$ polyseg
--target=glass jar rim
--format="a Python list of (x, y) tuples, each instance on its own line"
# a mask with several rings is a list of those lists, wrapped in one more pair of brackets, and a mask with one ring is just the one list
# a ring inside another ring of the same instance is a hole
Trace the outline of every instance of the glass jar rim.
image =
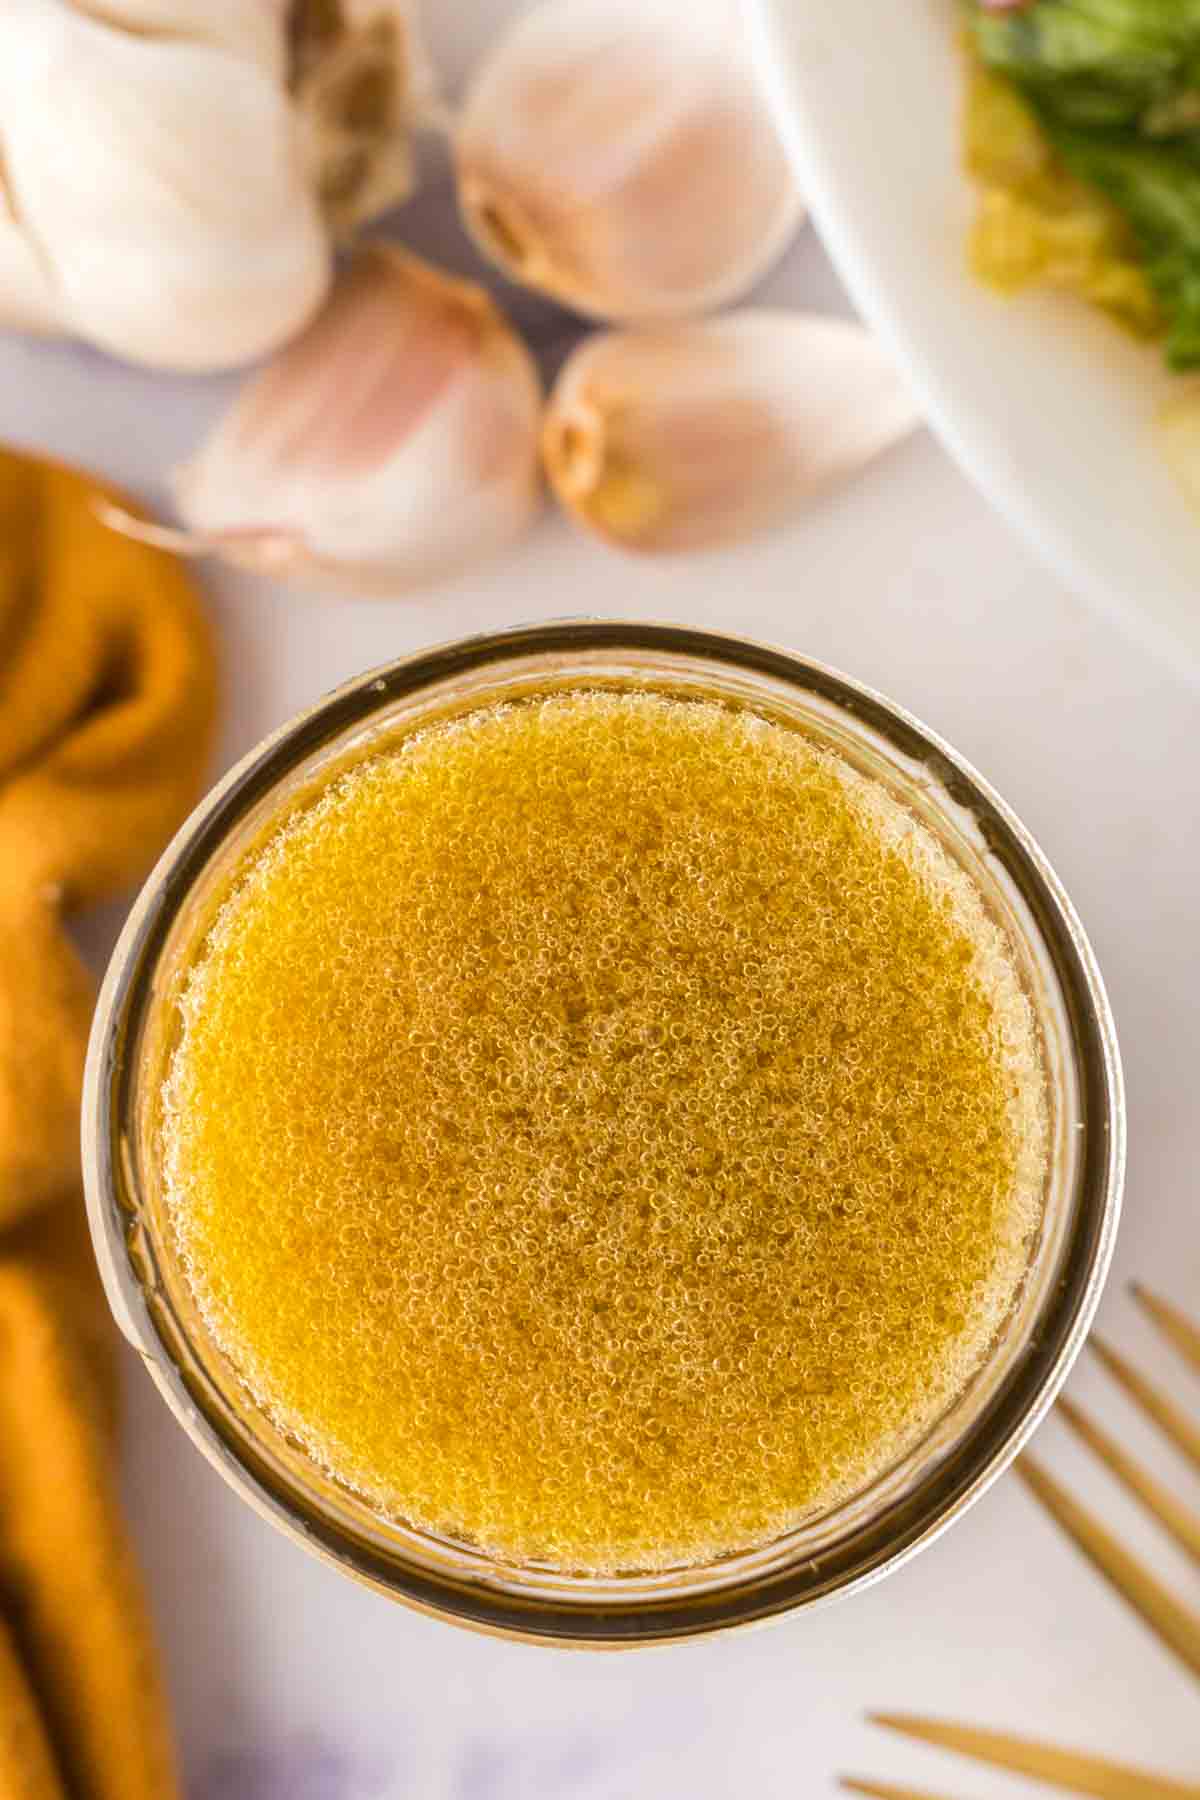
[[(607, 1647), (677, 1640), (752, 1623), (864, 1587), (905, 1562), (949, 1525), (1008, 1467), (1051, 1404), (1086, 1336), (1112, 1257), (1124, 1175), (1126, 1110), (1114, 1021), (1094, 955), (1074, 908), (1035, 839), (969, 763), (916, 718), (869, 688), (799, 654), (739, 637), (674, 624), (570, 619), (488, 633), (423, 650), (351, 680), (265, 739), (220, 780), (170, 844), (132, 908), (102, 985), (89, 1051), (83, 1103), (83, 1157), (89, 1224), (111, 1308), (189, 1436), (244, 1499), (300, 1544), (367, 1584), (425, 1611), (486, 1631), (533, 1641)], [(823, 1551), (719, 1590), (596, 1597), (492, 1586), (475, 1572), (425, 1566), (381, 1548), (298, 1494), (267, 1455), (232, 1431), (197, 1353), (166, 1303), (140, 1229), (136, 1157), (127, 1126), (127, 1099), (140, 1023), (154, 998), (156, 965), (173, 923), (207, 865), (236, 825), (308, 760), (408, 697), (526, 659), (590, 654), (686, 658), (777, 683), (856, 722), (934, 780), (967, 813), (1019, 889), (1054, 967), (1065, 1002), (1085, 1120), (1075, 1211), (1057, 1280), (1033, 1342), (984, 1414), (915, 1489)]]

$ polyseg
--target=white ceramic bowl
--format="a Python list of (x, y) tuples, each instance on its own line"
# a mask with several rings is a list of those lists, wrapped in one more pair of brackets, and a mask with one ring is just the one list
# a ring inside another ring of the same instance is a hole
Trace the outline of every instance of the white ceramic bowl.
[(1170, 384), (1155, 349), (1137, 345), (1080, 303), (1046, 292), (1005, 300), (974, 282), (965, 269), (964, 242), (974, 200), (960, 167), (959, 130), (962, 90), (954, 0), (748, 0), (748, 14), (765, 75), (816, 222), (859, 308), (900, 359), (934, 428), (987, 494), (1069, 583), (1120, 619), (1194, 681), (1200, 682), (1200, 518), (1188, 510), (1159, 454), (1153, 421)]

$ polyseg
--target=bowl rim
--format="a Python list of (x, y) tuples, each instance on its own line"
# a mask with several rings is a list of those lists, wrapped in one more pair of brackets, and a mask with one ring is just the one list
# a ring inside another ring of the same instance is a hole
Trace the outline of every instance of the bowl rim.
[(823, 242), (859, 313), (890, 351), (910, 383), (927, 424), (964, 473), (1052, 572), (1191, 686), (1200, 686), (1200, 630), (1182, 631), (1156, 606), (1137, 605), (1105, 572), (1098, 557), (1087, 552), (1085, 538), (1069, 529), (1038, 501), (1036, 484), (1023, 479), (1020, 466), (1002, 452), (1000, 440), (977, 411), (962, 402), (955, 372), (929, 348), (937, 333), (916, 307), (904, 306), (838, 192), (838, 169), (809, 110), (791, 36), (808, 0), (738, 0), (750, 51), (782, 139)]
[[(1052, 1403), (1085, 1339), (1110, 1267), (1121, 1206), (1126, 1148), (1124, 1086), (1115, 1023), (1092, 948), (1069, 898), (1036, 840), (970, 763), (906, 710), (824, 664), (755, 640), (669, 623), (567, 619), (483, 633), (420, 650), (350, 680), (273, 732), (237, 762), (200, 803), (161, 856), (130, 912), (100, 988), (85, 1070), (82, 1121), (85, 1196), (94, 1249), (111, 1309), (178, 1421), (219, 1473), (256, 1511), (302, 1547), (367, 1585), (424, 1612), (496, 1635), (561, 1646), (612, 1648), (674, 1642), (746, 1626), (861, 1590), (907, 1562), (980, 1498), (1013, 1461)], [(335, 1520), (304, 1512), (265, 1456), (258, 1459), (228, 1433), (149, 1303), (144, 1268), (129, 1230), (135, 1215), (128, 1144), (121, 1136), (122, 1095), (149, 975), (180, 901), (232, 825), (306, 757), (386, 705), (443, 679), (552, 650), (673, 651), (776, 677), (832, 703), (932, 770), (953, 799), (969, 807), (989, 845), (1001, 846), (1029, 882), (1022, 888), (1063, 990), (1088, 1126), (1077, 1188), (1079, 1207), (1047, 1316), (1002, 1391), (915, 1491), (818, 1555), (768, 1572), (751, 1586), (618, 1603), (524, 1597), (407, 1564), (381, 1552)]]

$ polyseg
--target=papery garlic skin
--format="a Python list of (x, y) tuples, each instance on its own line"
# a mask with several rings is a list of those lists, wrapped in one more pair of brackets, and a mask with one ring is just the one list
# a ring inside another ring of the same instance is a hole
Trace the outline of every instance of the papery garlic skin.
[(466, 100), (454, 139), (460, 203), (466, 224), (485, 252), (511, 276), (590, 316), (628, 321), (708, 311), (741, 295), (781, 252), (802, 217), (800, 195), (747, 53), (739, 6), (732, 0), (547, 0), (517, 22), (485, 63)]
[(287, 27), (294, 0), (69, 0), (75, 11), (101, 23), (132, 33), (188, 44), (204, 44), (234, 53), (257, 64), (278, 83), (284, 81), (287, 71)]
[(330, 255), (321, 217), (307, 180), (288, 97), (254, 58), (217, 44), (149, 36), (108, 25), (58, 0), (8, 0), (0, 19), (0, 160), (18, 227), (51, 277), (60, 326), (110, 351), (151, 366), (200, 371), (243, 363), (287, 339), (318, 307), (330, 281)]
[(338, 238), (345, 238), (407, 197), (414, 185), (413, 134), (437, 113), (436, 86), (412, 0), (317, 0), (293, 0), (291, 88), (304, 131), (307, 163), (326, 220)]
[(543, 461), (557, 497), (578, 522), (620, 547), (641, 551), (678, 551), (726, 544), (792, 516), (808, 496), (852, 472), (915, 428), (919, 418), (910, 393), (880, 347), (862, 328), (844, 321), (797, 313), (751, 310), (710, 320), (601, 334), (583, 343), (563, 367), (548, 403), (543, 429)]
[(176, 506), (196, 545), (273, 575), (365, 592), (394, 593), (442, 577), (495, 551), (528, 526), (539, 501), (538, 432), (542, 396), (532, 359), (483, 290), (448, 277), (390, 246), (370, 245), (359, 251), (313, 324), (242, 390), (229, 414), (175, 481)]

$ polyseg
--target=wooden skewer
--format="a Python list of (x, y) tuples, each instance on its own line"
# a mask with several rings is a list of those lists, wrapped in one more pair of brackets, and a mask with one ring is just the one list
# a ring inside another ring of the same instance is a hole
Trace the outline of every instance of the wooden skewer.
[(1200, 1678), (1200, 1617), (1178, 1602), (1165, 1586), (1088, 1511), (1034, 1460), (1025, 1454), (1015, 1467), (1034, 1495), (1090, 1561), (1194, 1675)]
[[(998, 1768), (1014, 1771), (1061, 1789), (1097, 1800), (1200, 1800), (1200, 1786), (1144, 1773), (1109, 1761), (991, 1731), (904, 1715), (872, 1714), (871, 1721), (907, 1737), (948, 1749)], [(901, 1790), (867, 1787), (856, 1791), (883, 1795), (885, 1800), (908, 1800)]]
[[(874, 1714), (871, 1721), (912, 1738), (1095, 1800), (1200, 1800), (1200, 1785), (1144, 1772), (1106, 1760), (992, 1731), (904, 1715)], [(1200, 1678), (1200, 1616), (1189, 1610), (1092, 1514), (1027, 1454), (1015, 1466), (1029, 1489), (1081, 1551), (1187, 1668)], [(1200, 1562), (1200, 1516), (1180, 1500), (1086, 1413), (1065, 1397), (1057, 1404), (1065, 1422), (1193, 1560)], [(1117, 1351), (1093, 1335), (1091, 1346), (1116, 1381), (1184, 1456), (1200, 1469), (1200, 1428)], [(1168, 1302), (1133, 1283), (1134, 1298), (1186, 1362), (1200, 1373), (1200, 1327)], [(905, 1787), (846, 1776), (839, 1782), (843, 1790), (878, 1800), (936, 1800), (935, 1796)]]
[(1172, 1304), (1154, 1294), (1138, 1283), (1130, 1283), (1130, 1290), (1134, 1298), (1172, 1345), (1191, 1366), (1200, 1373), (1200, 1327)]
[(1172, 1401), (1165, 1396), (1120, 1354), (1093, 1333), (1089, 1341), (1090, 1347), (1115, 1379), (1172, 1443), (1196, 1468), (1200, 1470), (1200, 1428)]
[(1057, 1411), (1065, 1421), (1190, 1557), (1200, 1564), (1200, 1515), (1176, 1498), (1167, 1487), (1133, 1458), (1101, 1427), (1064, 1395), (1058, 1402)]
[(945, 1796), (934, 1795), (926, 1791), (919, 1791), (888, 1783), (874, 1782), (855, 1777), (843, 1776), (839, 1778), (839, 1786), (843, 1791), (865, 1796), (872, 1800), (946, 1800)]

